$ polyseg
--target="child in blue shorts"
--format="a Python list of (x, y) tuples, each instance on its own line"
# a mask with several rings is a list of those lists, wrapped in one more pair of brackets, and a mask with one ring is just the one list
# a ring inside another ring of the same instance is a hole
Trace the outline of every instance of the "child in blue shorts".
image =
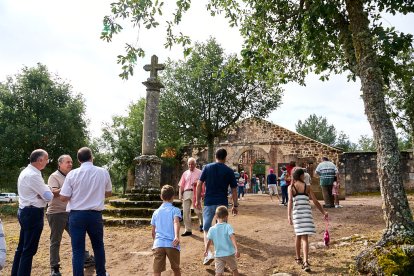
[(172, 203), (174, 199), (174, 190), (172, 186), (168, 185), (164, 185), (161, 190), (161, 198), (163, 201), (162, 205), (154, 212), (151, 220), (152, 230), (152, 236), (154, 241), (152, 251), (153, 249), (153, 264), (154, 276), (160, 276), (162, 272), (166, 270), (166, 256), (168, 258), (175, 276), (181, 276), (180, 267), (180, 245), (179, 235), (180, 229), (181, 211), (176, 207), (174, 207)]
[(240, 257), (240, 253), (238, 252), (237, 245), (233, 229), (231, 225), (227, 223), (228, 213), (228, 209), (224, 206), (218, 206), (215, 213), (216, 214), (217, 222), (215, 225), (210, 228), (207, 235), (208, 241), (206, 245), (204, 254), (206, 257), (208, 256), (209, 248), (213, 242), (215, 250), (215, 263), (216, 275), (223, 275), (226, 264), (229, 266), (234, 276), (239, 275), (237, 267), (237, 263), (236, 258)]

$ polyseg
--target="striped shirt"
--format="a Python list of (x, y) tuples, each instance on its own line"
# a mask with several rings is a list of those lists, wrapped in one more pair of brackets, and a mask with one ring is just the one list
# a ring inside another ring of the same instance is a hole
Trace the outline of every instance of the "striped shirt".
[(315, 171), (315, 173), (319, 175), (320, 179), (320, 185), (322, 186), (326, 186), (333, 185), (335, 175), (338, 173), (337, 167), (331, 162), (329, 161), (322, 161), (317, 167)]

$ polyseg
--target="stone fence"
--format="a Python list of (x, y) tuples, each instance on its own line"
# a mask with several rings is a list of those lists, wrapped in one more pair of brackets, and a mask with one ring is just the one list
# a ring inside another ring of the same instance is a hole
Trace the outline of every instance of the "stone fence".
[[(377, 156), (376, 152), (352, 152), (350, 153), (343, 153), (338, 161), (340, 161), (339, 168), (341, 183), (344, 184), (346, 195), (351, 195), (356, 193), (373, 192), (379, 192), (380, 190), (379, 181), (377, 171), (377, 164), (376, 160)], [(413, 151), (402, 151), (401, 154), (402, 161), (401, 170), (404, 186), (407, 191), (414, 190), (414, 164)]]

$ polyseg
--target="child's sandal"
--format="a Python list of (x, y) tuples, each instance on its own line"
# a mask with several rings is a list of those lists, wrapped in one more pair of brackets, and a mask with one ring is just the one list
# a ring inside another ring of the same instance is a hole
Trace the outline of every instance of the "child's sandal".
[(303, 265), (303, 261), (301, 257), (297, 258), (295, 258), (296, 263), (300, 265)]
[(305, 272), (310, 272), (311, 271), (310, 266), (310, 265), (307, 261), (303, 263), (302, 268)]

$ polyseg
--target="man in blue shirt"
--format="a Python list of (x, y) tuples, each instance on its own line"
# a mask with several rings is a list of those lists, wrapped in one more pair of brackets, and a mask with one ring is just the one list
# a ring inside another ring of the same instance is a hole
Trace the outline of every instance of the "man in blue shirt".
[[(204, 241), (206, 245), (208, 241), (207, 234), (209, 229), (210, 229), (215, 213), (217, 207), (223, 205), (228, 207), (228, 197), (227, 199), (228, 187), (230, 186), (232, 190), (233, 205), (231, 210), (234, 215), (238, 213), (237, 187), (237, 182), (235, 178), (233, 170), (226, 165), (225, 164), (227, 153), (226, 149), (218, 149), (215, 154), (217, 162), (206, 165), (197, 184), (197, 191), (196, 206), (201, 207), (201, 197), (202, 185), (205, 184), (205, 191), (203, 215), (203, 219)], [(206, 265), (211, 263), (214, 259), (213, 254), (209, 251), (203, 262)]]

